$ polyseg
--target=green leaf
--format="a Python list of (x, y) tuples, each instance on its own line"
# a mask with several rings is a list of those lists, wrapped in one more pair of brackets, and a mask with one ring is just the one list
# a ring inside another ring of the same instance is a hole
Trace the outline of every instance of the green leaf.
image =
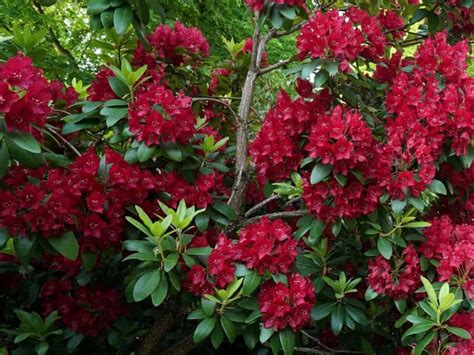
[(151, 295), (152, 303), (155, 307), (158, 307), (165, 299), (168, 293), (168, 282), (166, 277), (163, 273), (163, 275), (161, 275), (161, 279), (158, 285), (152, 293)]
[(422, 340), (418, 342), (415, 348), (415, 355), (421, 355), (423, 351), (426, 347), (433, 339), (436, 333), (435, 331), (430, 331)]
[(422, 276), (421, 275), (421, 280), (428, 295), (430, 301), (435, 307), (438, 303), (437, 302), (437, 298), (436, 293), (432, 285), (429, 281), (429, 280)]
[(222, 343), (224, 339), (224, 333), (219, 323), (217, 323), (213, 330), (211, 334), (211, 342), (213, 346), (215, 349), (219, 348)]
[(393, 248), (391, 242), (386, 239), (381, 237), (377, 241), (377, 248), (380, 253), (385, 259), (389, 260), (391, 257), (393, 252)]
[(4, 142), (1, 147), (0, 150), (0, 179), (2, 179), (8, 169), (9, 165), (9, 153), (8, 148), (5, 142)]
[(207, 318), (207, 316), (203, 311), (202, 309), (197, 309), (193, 311), (187, 316), (188, 321), (189, 320), (200, 320), (206, 318)]
[(97, 254), (88, 252), (83, 252), (81, 255), (81, 256), (85, 270), (87, 271), (91, 271), (94, 267), (97, 260)]
[(316, 164), (312, 170), (310, 178), (310, 184), (314, 184), (318, 183), (322, 181), (327, 177), (328, 177), (331, 172), (333, 168), (331, 165)]
[(260, 331), (259, 341), (263, 344), (263, 343), (267, 342), (274, 333), (274, 328), (268, 328), (262, 327)]
[(279, 11), (278, 11), (275, 6), (274, 8), (272, 8), (271, 20), (272, 26), (276, 29), (278, 29), (282, 27), (284, 19), (281, 15)]
[(331, 314), (331, 328), (334, 334), (337, 335), (339, 334), (341, 330), (344, 323), (344, 318), (345, 314), (344, 307), (341, 303), (339, 303)]
[(451, 333), (463, 339), (471, 339), (471, 335), (467, 330), (457, 327), (447, 327), (446, 329)]
[(445, 185), (441, 181), (434, 179), (431, 184), (430, 186), (430, 190), (434, 192), (439, 194), (446, 195), (447, 193), (447, 191)]
[(71, 260), (76, 260), (78, 256), (79, 250), (79, 246), (76, 238), (73, 232), (69, 231), (64, 233), (61, 237), (57, 238), (49, 238), (49, 242), (53, 248), (65, 257)]
[(230, 342), (230, 343), (234, 343), (237, 333), (236, 328), (232, 321), (229, 320), (225, 315), (221, 315), (220, 320), (221, 325), (226, 335)]
[(14, 339), (14, 343), (17, 344), (21, 342), (30, 337), (35, 335), (35, 333), (29, 332), (25, 332), (17, 335)]
[(137, 154), (137, 158), (139, 162), (143, 162), (147, 161), (154, 155), (156, 151), (156, 147), (149, 147), (145, 142), (141, 142), (138, 148)]
[(178, 254), (174, 253), (170, 254), (169, 254), (164, 261), (164, 270), (167, 272), (171, 271), (176, 265), (178, 262), (179, 258)]
[(114, 16), (114, 27), (116, 31), (118, 34), (122, 34), (127, 30), (131, 23), (133, 16), (133, 12), (130, 6), (126, 5), (115, 9)]
[(278, 333), (280, 341), (283, 351), (285, 355), (292, 355), (295, 347), (295, 333), (288, 328), (286, 328)]
[(129, 89), (126, 83), (125, 83), (116, 77), (108, 77), (108, 82), (110, 86), (116, 95), (121, 98), (130, 93)]
[(159, 269), (154, 269), (156, 270), (151, 270), (147, 271), (140, 276), (134, 286), (133, 291), (133, 297), (134, 301), (139, 302), (143, 300), (152, 294), (152, 293), (157, 287), (160, 282), (161, 278), (161, 273)]
[(108, 0), (90, 0), (88, 3), (87, 9), (87, 13), (90, 15), (94, 15), (99, 14), (104, 11), (108, 9), (110, 6), (110, 1)]
[(416, 221), (418, 222), (413, 222), (403, 225), (404, 228), (423, 228), (431, 226), (431, 223), (422, 221)]
[(252, 273), (244, 277), (243, 286), (243, 291), (242, 291), (244, 296), (250, 296), (260, 284), (262, 278), (258, 275), (257, 271), (253, 271)]
[(329, 75), (327, 71), (323, 69), (319, 70), (315, 76), (313, 85), (315, 88), (319, 88), (323, 86), (325, 84), (329, 77)]
[(405, 312), (406, 308), (406, 300), (404, 299), (399, 299), (401, 300), (396, 300), (394, 301), (397, 309), (402, 315)]
[(364, 295), (364, 299), (367, 301), (373, 300), (374, 299), (379, 295), (369, 287), (367, 287), (367, 288)]
[(36, 140), (32, 135), (28, 133), (18, 132), (13, 132), (8, 134), (8, 136), (11, 140), (16, 145), (22, 149), (32, 153), (39, 153), (41, 152), (41, 148), (39, 144)]
[(280, 14), (287, 18), (288, 19), (292, 20), (296, 18), (296, 12), (294, 7), (288, 6), (284, 6), (279, 9)]
[(316, 321), (326, 318), (333, 311), (337, 304), (335, 303), (316, 303), (316, 304), (313, 308), (311, 314), (311, 318)]
[(209, 221), (209, 215), (208, 215), (205, 213), (201, 213), (195, 217), (195, 223), (199, 231), (202, 232), (206, 231), (208, 227)]
[(222, 203), (215, 203), (211, 206), (220, 213), (227, 217), (230, 220), (234, 220), (236, 217), (235, 211), (233, 209), (230, 205)]
[(44, 355), (48, 352), (49, 346), (49, 344), (45, 342), (41, 342), (40, 344), (36, 345), (35, 350), (38, 355)]
[(201, 305), (203, 312), (207, 315), (205, 316), (210, 317), (213, 315), (216, 308), (216, 304), (215, 302), (204, 297), (202, 297), (201, 300)]
[(200, 342), (210, 335), (216, 324), (216, 319), (214, 318), (206, 318), (200, 322), (195, 331), (193, 337), (193, 341), (196, 343)]
[(407, 204), (407, 200), (402, 200), (404, 201), (398, 200), (393, 200), (392, 199), (391, 204), (392, 209), (396, 215), (400, 214), (406, 206)]
[(188, 255), (201, 256), (208, 256), (211, 252), (213, 249), (209, 247), (201, 247), (197, 248), (191, 248), (186, 250), (186, 254)]
[(402, 338), (412, 335), (423, 333), (433, 328), (434, 324), (432, 321), (425, 321), (416, 324), (411, 327), (404, 333)]

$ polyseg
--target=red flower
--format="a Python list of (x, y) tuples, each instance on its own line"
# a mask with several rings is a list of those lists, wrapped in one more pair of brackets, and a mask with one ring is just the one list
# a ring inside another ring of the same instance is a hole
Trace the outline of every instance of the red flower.
[(167, 25), (159, 25), (152, 34), (147, 37), (153, 50), (149, 53), (146, 52), (140, 43), (139, 43), (134, 56), (134, 63), (141, 65), (146, 64), (151, 68), (156, 67), (156, 60), (170, 62), (177, 66), (191, 61), (196, 58), (209, 56), (209, 44), (200, 31), (194, 27), (185, 27), (181, 22), (175, 21), (174, 28)]
[(267, 218), (263, 218), (258, 222), (241, 229), (238, 244), (241, 253), (240, 260), (244, 262), (249, 269), (256, 269), (262, 276), (267, 270), (274, 274), (283, 273), (287, 273), (294, 262), (297, 254), (297, 242), (292, 239), (292, 229), (282, 220), (278, 220), (271, 221)]
[(191, 106), (191, 98), (186, 96), (181, 92), (175, 96), (172, 91), (163, 86), (152, 84), (138, 94), (134, 103), (130, 105), (129, 114), (129, 118), (130, 132), (136, 135), (137, 142), (143, 141), (148, 145), (156, 145), (169, 142), (185, 144), (189, 142), (195, 132), (195, 118)]
[(118, 98), (116, 94), (113, 91), (110, 85), (108, 80), (110, 77), (114, 77), (114, 73), (109, 68), (103, 67), (96, 75), (95, 79), (91, 83), (90, 87), (87, 89), (88, 99), (90, 101), (106, 101)]
[(193, 265), (187, 272), (185, 278), (183, 282), (183, 288), (187, 291), (197, 296), (201, 296), (207, 294), (214, 294), (214, 288), (212, 284), (206, 279), (206, 272), (205, 268), (199, 265)]
[(288, 286), (279, 282), (267, 281), (261, 286), (258, 300), (262, 317), (264, 328), (273, 328), (277, 331), (289, 327), (294, 331), (304, 328), (310, 321), (311, 310), (315, 302), (314, 288), (309, 278), (304, 278), (298, 274), (291, 274), (287, 276), (288, 280)]
[(224, 288), (234, 280), (234, 273), (236, 269), (235, 263), (239, 258), (239, 253), (237, 248), (230, 239), (227, 239), (225, 235), (221, 234), (218, 239), (218, 242), (216, 246), (212, 251), (208, 259), (209, 269), (209, 274), (214, 277), (216, 286), (219, 288)]
[(420, 269), (418, 256), (414, 246), (411, 244), (405, 248), (399, 261), (397, 262), (399, 266), (394, 270), (389, 261), (380, 256), (369, 261), (369, 273), (367, 278), (367, 282), (371, 289), (380, 294), (384, 294), (395, 299), (399, 299), (406, 298), (416, 290), (420, 283)]

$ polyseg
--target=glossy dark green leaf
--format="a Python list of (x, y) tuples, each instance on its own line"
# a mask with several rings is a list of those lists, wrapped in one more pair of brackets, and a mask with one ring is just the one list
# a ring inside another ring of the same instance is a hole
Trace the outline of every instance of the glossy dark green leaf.
[(382, 237), (377, 240), (377, 248), (381, 255), (387, 260), (391, 258), (393, 251), (393, 247), (391, 242), (385, 238), (382, 238)]
[(229, 320), (225, 315), (221, 315), (220, 319), (220, 323), (228, 339), (229, 339), (230, 343), (234, 342), (237, 335), (237, 331), (235, 326), (232, 321)]
[(194, 342), (196, 343), (200, 342), (210, 335), (214, 328), (216, 324), (216, 319), (214, 318), (207, 318), (203, 320), (199, 323), (199, 324), (195, 330), (193, 337)]
[(129, 5), (125, 5), (115, 9), (114, 16), (114, 27), (116, 31), (118, 34), (122, 34), (127, 30), (130, 25), (132, 21), (133, 16), (133, 12)]
[(161, 272), (158, 268), (151, 270), (147, 271), (140, 276), (134, 286), (133, 291), (133, 297), (134, 301), (138, 302), (143, 300), (152, 294), (152, 293), (157, 287), (160, 282), (161, 278)]
[(39, 153), (41, 152), (41, 148), (39, 144), (35, 138), (30, 134), (29, 133), (17, 132), (13, 132), (8, 134), (9, 139), (17, 146), (22, 149), (32, 153)]
[(151, 294), (151, 296), (152, 304), (156, 307), (157, 307), (162, 304), (164, 300), (165, 300), (168, 293), (168, 282), (165, 274), (162, 274), (158, 285), (155, 289)]
[(71, 260), (76, 260), (78, 256), (79, 250), (79, 246), (76, 238), (73, 232), (69, 231), (64, 233), (61, 237), (57, 238), (49, 238), (49, 242), (53, 247), (57, 251), (62, 255), (67, 258)]
[(0, 152), (0, 179), (2, 179), (8, 169), (9, 165), (9, 160), (10, 158), (8, 148), (5, 142), (4, 141), (2, 145), (1, 143)]
[(292, 355), (294, 351), (295, 345), (295, 333), (288, 328), (281, 330), (278, 333), (281, 346), (285, 355)]
[(331, 172), (333, 168), (331, 165), (317, 164), (313, 167), (310, 178), (310, 184), (314, 184), (318, 183), (322, 181), (327, 177), (328, 177)]

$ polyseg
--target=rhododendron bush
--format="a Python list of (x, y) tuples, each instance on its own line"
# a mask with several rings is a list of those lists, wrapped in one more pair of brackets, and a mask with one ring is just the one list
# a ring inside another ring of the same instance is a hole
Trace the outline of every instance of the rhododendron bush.
[[(251, 38), (225, 40), (228, 57), (216, 59), (200, 29), (172, 20), (147, 30), (142, 11), (149, 8), (139, 2), (90, 0), (87, 9), (93, 29), (109, 28), (121, 36), (128, 28), (137, 35), (135, 49), (100, 67), (87, 88), (54, 80), (21, 50), (0, 65), (0, 354), (132, 353), (141, 354), (267, 353), (474, 354), (474, 141), (474, 80), (471, 75), (472, 1), (356, 1), (244, 0), (254, 32)], [(283, 68), (289, 85), (274, 92), (274, 101), (263, 118), (253, 106), (261, 79)], [(267, 44), (287, 35), (294, 40), (295, 52), (275, 62), (267, 55)]]

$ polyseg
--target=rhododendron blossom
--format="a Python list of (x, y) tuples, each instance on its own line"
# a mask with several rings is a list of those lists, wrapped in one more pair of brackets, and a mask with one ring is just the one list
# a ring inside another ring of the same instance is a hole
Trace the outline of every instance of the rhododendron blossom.
[(292, 229), (285, 223), (281, 220), (271, 221), (263, 217), (259, 222), (248, 226), (240, 230), (239, 236), (239, 240), (237, 245), (241, 253), (240, 260), (242, 260), (249, 269), (256, 269), (262, 275), (267, 271), (274, 273), (287, 273), (292, 265), (297, 254), (296, 246), (297, 242), (292, 239)]
[(310, 316), (311, 310), (315, 302), (314, 290), (310, 280), (298, 274), (288, 274), (288, 286), (280, 282), (276, 283), (272, 281), (268, 281), (262, 285), (258, 297), (264, 328), (273, 328), (277, 330), (289, 327), (294, 331), (301, 329), (310, 321)]

